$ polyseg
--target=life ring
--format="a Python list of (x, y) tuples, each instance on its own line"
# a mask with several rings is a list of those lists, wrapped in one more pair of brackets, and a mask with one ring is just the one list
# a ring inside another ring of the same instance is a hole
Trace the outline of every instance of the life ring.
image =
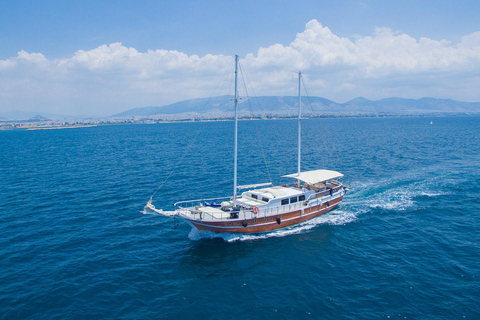
[(252, 210), (254, 214), (258, 214), (259, 210), (260, 209), (256, 206), (254, 206)]

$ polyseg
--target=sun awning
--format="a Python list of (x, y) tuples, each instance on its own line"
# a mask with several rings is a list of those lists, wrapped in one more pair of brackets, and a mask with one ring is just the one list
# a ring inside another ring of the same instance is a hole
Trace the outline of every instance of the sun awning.
[(340, 173), (336, 171), (329, 170), (325, 170), (321, 169), (322, 170), (317, 170), (301, 172), (299, 176), (298, 173), (296, 173), (282, 176), (287, 177), (299, 180), (309, 184), (313, 184), (337, 178), (343, 177), (343, 174)]

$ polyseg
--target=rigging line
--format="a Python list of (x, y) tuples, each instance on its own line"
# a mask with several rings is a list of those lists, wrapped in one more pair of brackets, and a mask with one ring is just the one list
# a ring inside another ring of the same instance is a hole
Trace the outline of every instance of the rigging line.
[[(316, 121), (315, 122), (317, 126), (320, 133), (324, 133), (325, 134), (321, 134), (322, 140), (324, 145), (327, 152), (335, 157), (341, 164), (341, 159), (336, 153), (335, 145), (332, 142), (329, 136), (328, 132), (322, 122), (320, 117), (315, 117)], [(309, 96), (305, 87), (304, 88), (306, 92), (307, 98), (309, 101), (309, 107), (313, 115), (315, 115), (315, 111), (313, 109), (313, 104)], [(325, 165), (324, 159), (322, 159), (323, 164)], [(327, 139), (328, 141), (324, 140)]]
[[(182, 163), (184, 158), (188, 154), (191, 147), (196, 141), (199, 135), (203, 130), (203, 126), (201, 126), (194, 137), (189, 144), (186, 151), (181, 158), (176, 164), (169, 174), (151, 196), (149, 201), (151, 201), (153, 197), (163, 186), (166, 183), (176, 170), (178, 166)], [(226, 79), (228, 72), (232, 70), (232, 67), (229, 67), (225, 72), (220, 80), (217, 84), (214, 90), (210, 96), (207, 100), (201, 111), (205, 110), (206, 107), (221, 83), (223, 83), (222, 87), (220, 91), (224, 88), (227, 79)], [(218, 96), (215, 98), (218, 99)]]
[[(331, 152), (329, 148), (329, 144), (326, 140), (325, 136), (327, 136), (327, 132), (322, 123), (319, 119), (316, 119), (315, 124), (316, 124), (325, 149), (330, 154)], [(312, 115), (315, 115), (315, 111), (313, 109), (313, 104), (307, 91), (304, 83), (303, 83), (306, 96), (307, 99), (309, 103), (307, 105)], [(322, 164), (324, 167), (326, 163), (325, 161), (325, 157), (322, 157)], [(324, 131), (325, 135), (322, 133)]]
[[(232, 89), (232, 87), (234, 84), (234, 77), (231, 77), (230, 79), (229, 88), (227, 92), (231, 93)], [(229, 100), (231, 102), (232, 102), (235, 96), (235, 95), (230, 99)], [(230, 107), (230, 103), (226, 104), (229, 106), (227, 107)], [(228, 99), (228, 95), (227, 98)], [(227, 109), (228, 111), (228, 108)]]
[[(332, 142), (329, 135), (327, 130), (326, 130), (320, 117), (318, 117), (318, 122), (323, 129), (323, 130), (328, 141), (330, 146), (332, 147), (332, 150), (333, 154), (340, 163), (341, 165), (342, 163), (342, 159), (339, 157), (334, 144)], [(303, 80), (303, 77), (302, 80), (302, 84), (304, 88), (308, 101), (309, 99), (310, 108), (312, 111), (312, 113), (314, 113), (311, 101), (310, 96), (308, 93), (307, 89)]]
[[(334, 144), (332, 142), (329, 134), (322, 121), (320, 116), (316, 117), (317, 121), (316, 121), (318, 128), (319, 126), (319, 131), (323, 131), (327, 140), (328, 140), (328, 145), (326, 142), (325, 145), (327, 146), (327, 151), (330, 151), (332, 154), (340, 164), (342, 164), (342, 160), (339, 156)], [(303, 83), (306, 94), (308, 99), (310, 103), (310, 108), (313, 114), (315, 114), (315, 112), (313, 109), (313, 105), (307, 91), (305, 84)]]
[[(306, 99), (307, 97), (308, 103), (304, 105), (309, 108), (309, 109), (312, 114), (314, 113), (312, 109), (312, 102), (309, 95), (308, 94), (304, 81), (304, 77), (301, 78), (302, 81), (303, 87), (305, 94)], [(329, 150), (327, 140), (326, 142), (325, 137), (322, 133), (322, 131), (326, 131), (321, 129), (317, 122), (315, 122), (317, 126), (324, 148), (327, 152), (331, 152)], [(326, 167), (326, 157), (320, 157), (321, 161), (323, 167)], [(310, 115), (309, 119), (311, 117)]]
[[(254, 126), (257, 135), (257, 139), (259, 142), (262, 153), (264, 163), (267, 171), (268, 177), (270, 182), (273, 183), (270, 172), (266, 156), (265, 149), (264, 151), (262, 140), (260, 139), (260, 135), (258, 127), (255, 123)], [(247, 86), (245, 82), (245, 78), (247, 78), (247, 80), (257, 101), (257, 102), (261, 109), (261, 106), (255, 94), (253, 87), (249, 81), (247, 74), (244, 72), (242, 67), (240, 64), (240, 71), (242, 75), (242, 79), (245, 91), (248, 98), (249, 98), (248, 93)], [(249, 106), (251, 114), (254, 115), (253, 108), (250, 99), (247, 99), (247, 105)]]
[[(226, 79), (221, 83), (223, 83), (222, 86), (218, 92), (217, 97), (215, 101), (216, 104), (217, 102), (220, 97), (219, 95), (220, 95), (224, 88), (226, 83), (227, 83), (227, 75), (233, 73), (233, 66), (229, 67), (231, 68), (228, 68), (222, 78), (222, 79)], [(233, 79), (231, 76), (230, 80), (230, 84), (229, 89), (227, 92), (230, 92), (232, 81), (233, 83)]]
[(200, 128), (188, 146), (186, 151), (181, 158), (180, 161), (177, 162), (172, 170), (162, 183), (151, 196), (150, 199), (151, 200), (155, 195), (163, 186), (166, 183), (176, 170), (179, 165), (183, 162), (183, 160), (188, 153), (189, 155), (189, 151), (191, 147), (195, 142), (202, 130), (202, 128)]
[[(261, 149), (264, 162), (267, 172), (269, 180), (269, 182), (273, 183), (270, 172), (265, 152), (262, 141), (260, 138), (260, 134), (259, 132), (258, 125), (254, 122), (254, 127), (257, 135), (257, 139), (260, 143), (260, 147)], [(245, 82), (245, 78), (246, 78), (256, 100), (260, 108), (261, 109), (262, 109), (261, 104), (260, 104), (258, 99), (252, 86), (247, 74), (243, 71), (243, 68), (241, 64), (239, 64), (240, 68), (240, 72), (242, 76), (242, 80), (247, 97), (249, 97), (248, 94), (247, 86)], [(252, 116), (254, 115), (253, 108), (250, 99), (247, 99), (247, 103), (250, 109)], [(262, 112), (264, 114), (263, 109)]]
[[(204, 111), (215, 93), (216, 93), (218, 88), (220, 85), (220, 83), (222, 83), (222, 87), (218, 90), (217, 96), (213, 98), (213, 102), (215, 105), (220, 97), (219, 95), (223, 90), (227, 81), (227, 77), (229, 73), (234, 73), (232, 72), (233, 66), (229, 66), (231, 67), (227, 68), (219, 82), (217, 84), (215, 88), (212, 92), (210, 96), (207, 100), (203, 107), (203, 108), (200, 109), (200, 111)], [(231, 86), (231, 81), (230, 83), (230, 88)]]

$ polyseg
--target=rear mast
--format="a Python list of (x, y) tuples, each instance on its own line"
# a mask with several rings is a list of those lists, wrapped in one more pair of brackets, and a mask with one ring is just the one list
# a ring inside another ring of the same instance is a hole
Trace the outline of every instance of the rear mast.
[(235, 85), (234, 106), (235, 121), (234, 130), (234, 186), (233, 201), (233, 205), (234, 209), (236, 207), (237, 191), (237, 147), (238, 125), (238, 118), (237, 114), (238, 96), (237, 86), (238, 64), (238, 55), (235, 55)]
[[(301, 170), (301, 81), (302, 73), (300, 70), (298, 73), (299, 78), (298, 97), (298, 105), (299, 103), (298, 112), (298, 176), (300, 176)], [(300, 186), (300, 180), (298, 180), (298, 186)]]

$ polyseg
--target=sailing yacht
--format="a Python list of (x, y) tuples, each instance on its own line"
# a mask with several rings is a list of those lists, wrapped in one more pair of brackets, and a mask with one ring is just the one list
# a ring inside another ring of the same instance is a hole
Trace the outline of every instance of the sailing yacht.
[(291, 184), (275, 186), (270, 183), (264, 183), (241, 186), (237, 186), (237, 140), (238, 124), (237, 107), (239, 99), (237, 90), (238, 54), (235, 58), (235, 87), (234, 106), (235, 114), (234, 137), (234, 163), (233, 196), (208, 199), (200, 199), (177, 202), (174, 211), (165, 211), (154, 207), (151, 197), (143, 210), (152, 211), (167, 216), (175, 216), (181, 218), (193, 227), (201, 231), (208, 231), (220, 233), (238, 233), (249, 234), (264, 233), (302, 223), (332, 210), (338, 206), (345, 194), (345, 187), (339, 180), (344, 175), (336, 171), (322, 169), (310, 171), (301, 171), (301, 81), (302, 73), (299, 71), (298, 120), (298, 167), (296, 173), (288, 174), (282, 177), (293, 179)]

